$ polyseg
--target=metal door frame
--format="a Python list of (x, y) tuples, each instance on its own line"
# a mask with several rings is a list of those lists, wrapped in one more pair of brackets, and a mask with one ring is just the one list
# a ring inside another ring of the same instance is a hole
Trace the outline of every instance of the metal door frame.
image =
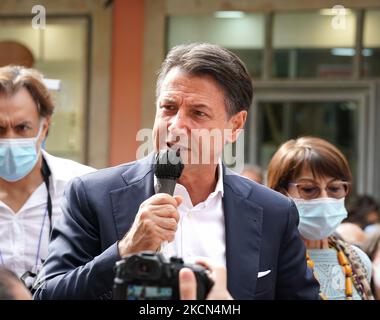
[(371, 194), (380, 200), (380, 143), (375, 141), (380, 141), (380, 128), (376, 128), (376, 123), (380, 123), (380, 101), (379, 96), (380, 82), (372, 81), (318, 81), (262, 81), (254, 83), (254, 99), (252, 109), (248, 118), (249, 146), (249, 152), (248, 156), (249, 162), (257, 162), (258, 158), (259, 136), (258, 138), (259, 130), (258, 122), (260, 117), (257, 105), (261, 102), (286, 102), (303, 101), (308, 102), (331, 101), (354, 100), (359, 102), (358, 139), (358, 154), (357, 175), (358, 181), (353, 181), (356, 185), (358, 194)]

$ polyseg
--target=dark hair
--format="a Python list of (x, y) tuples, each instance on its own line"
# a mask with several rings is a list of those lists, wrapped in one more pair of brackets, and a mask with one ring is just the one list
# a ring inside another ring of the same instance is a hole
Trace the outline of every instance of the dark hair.
[(42, 117), (52, 116), (54, 109), (54, 105), (50, 94), (47, 88), (43, 82), (43, 77), (40, 73), (33, 69), (29, 69), (21, 66), (8, 66), (0, 68), (0, 95), (4, 95), (11, 96), (17, 93), (21, 88), (25, 88), (30, 94), (36, 104), (39, 115)]
[(282, 193), (287, 193), (288, 185), (291, 181), (299, 176), (303, 168), (310, 168), (314, 177), (318, 177), (327, 176), (342, 180), (351, 183), (352, 178), (348, 163), (344, 155), (332, 144), (322, 139), (313, 137), (302, 137), (295, 140), (293, 139), (283, 143), (273, 156), (268, 166), (268, 186), (273, 189)]
[(225, 93), (225, 102), (227, 115), (231, 116), (243, 110), (248, 111), (252, 102), (253, 91), (251, 78), (243, 62), (233, 53), (228, 50), (217, 45), (205, 43), (192, 43), (194, 44), (180, 45), (172, 48), (162, 64), (157, 81), (156, 92), (158, 98), (160, 91), (162, 82), (169, 71), (174, 67), (178, 67), (191, 75), (200, 76), (205, 75), (209, 75), (218, 83)]
[(12, 286), (13, 286), (12, 282), (19, 281), (20, 281), (16, 274), (8, 269), (4, 268), (5, 267), (0, 267), (0, 300), (14, 300), (15, 298), (12, 292)]
[(368, 213), (373, 212), (377, 213), (378, 219), (379, 220), (375, 222), (380, 222), (380, 207), (376, 200), (372, 197), (368, 195), (360, 195), (351, 200), (348, 204), (348, 216), (346, 220), (347, 222), (351, 222), (359, 225), (363, 229), (370, 224), (367, 220)]

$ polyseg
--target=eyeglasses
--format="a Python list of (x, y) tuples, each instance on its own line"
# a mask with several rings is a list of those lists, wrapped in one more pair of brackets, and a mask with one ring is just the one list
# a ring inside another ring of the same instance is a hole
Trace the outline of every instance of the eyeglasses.
[[(298, 183), (290, 183), (288, 184), (297, 187), (298, 192), (301, 198), (307, 200), (315, 199), (319, 197), (322, 191), (321, 187), (316, 184), (312, 182), (300, 182)], [(348, 193), (349, 187), (349, 183), (344, 181), (333, 181), (328, 184), (325, 188), (327, 195), (332, 198), (339, 199), (346, 197)]]

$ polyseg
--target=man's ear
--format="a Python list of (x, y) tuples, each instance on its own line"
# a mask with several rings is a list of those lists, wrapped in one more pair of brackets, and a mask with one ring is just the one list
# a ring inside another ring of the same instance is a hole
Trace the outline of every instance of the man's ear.
[(51, 123), (51, 116), (47, 116), (42, 118), (43, 120), (42, 136), (45, 138), (47, 137), (49, 128)]
[(227, 137), (227, 141), (231, 143), (235, 142), (237, 139), (241, 131), (244, 127), (247, 117), (247, 110), (243, 110), (233, 115), (229, 120), (231, 128), (231, 132)]

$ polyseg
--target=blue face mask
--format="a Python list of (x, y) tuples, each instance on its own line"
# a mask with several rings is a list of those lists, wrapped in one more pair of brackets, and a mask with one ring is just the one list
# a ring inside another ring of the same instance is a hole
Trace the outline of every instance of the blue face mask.
[(344, 204), (344, 198), (340, 199), (328, 198), (320, 198), (311, 200), (297, 199), (293, 198), (298, 210), (300, 219), (299, 226), (300, 234), (305, 238), (311, 240), (319, 240), (324, 239), (331, 235), (337, 227), (347, 216), (347, 211)]
[(35, 166), (37, 162), (40, 151), (40, 148), (37, 153), (37, 142), (42, 131), (42, 122), (41, 124), (37, 136), (32, 138), (26, 138), (20, 139), (16, 138), (8, 139), (0, 139), (0, 178), (10, 182), (12, 182), (20, 180), (29, 174)]

